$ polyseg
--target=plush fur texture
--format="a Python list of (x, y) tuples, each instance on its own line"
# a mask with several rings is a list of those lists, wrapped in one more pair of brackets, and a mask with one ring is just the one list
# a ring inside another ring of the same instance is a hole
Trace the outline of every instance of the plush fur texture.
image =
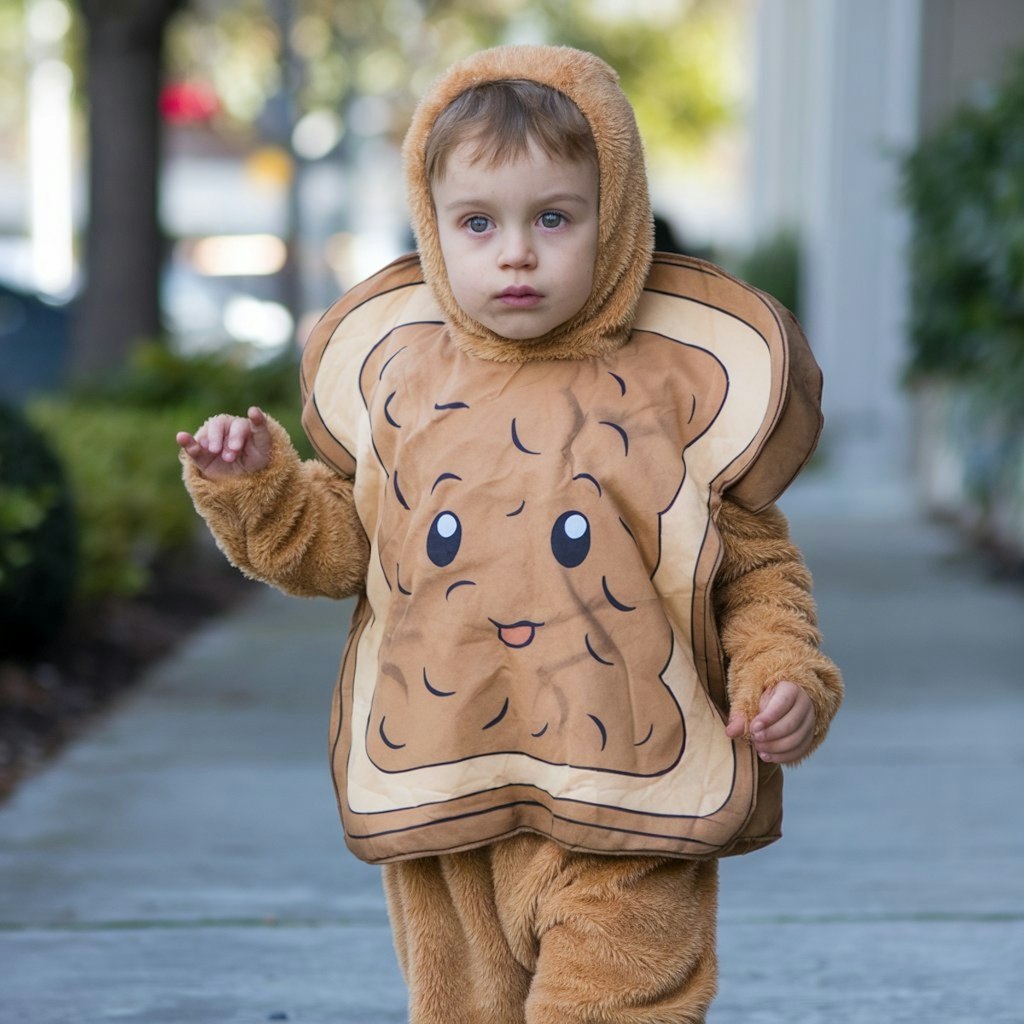
[(797, 683), (810, 697), (817, 711), (814, 750), (821, 743), (842, 700), (843, 683), (836, 665), (821, 652), (816, 610), (811, 593), (811, 577), (796, 546), (791, 542), (785, 518), (775, 505), (755, 514), (732, 502), (723, 501), (716, 522), (723, 544), (723, 560), (716, 580), (715, 605), (722, 646), (727, 658), (730, 707), (742, 710), (749, 722), (756, 714), (763, 693), (783, 679)]
[(702, 1021), (716, 989), (715, 906), (717, 895), (717, 862), (644, 857), (623, 858), (572, 853), (536, 836), (519, 836), (480, 850), (384, 866), (384, 878), (399, 960), (410, 986), (410, 1024), (592, 1024), (697, 1024)]
[[(616, 73), (595, 55), (563, 47), (513, 46), (483, 51), (453, 66), (429, 91), (416, 111), (403, 148), (411, 215), (425, 276), (449, 320), (456, 343), (471, 355), (503, 362), (521, 362), (539, 359), (581, 359), (612, 352), (627, 341), (638, 301), (649, 269), (653, 244), (653, 227), (642, 146), (632, 109), (618, 85)], [(561, 91), (576, 103), (592, 128), (598, 153), (600, 189), (600, 219), (597, 260), (591, 297), (576, 316), (543, 337), (513, 344), (463, 313), (452, 294), (440, 247), (434, 210), (424, 164), (424, 147), (435, 120), (448, 104), (472, 85), (507, 79), (529, 79)]]

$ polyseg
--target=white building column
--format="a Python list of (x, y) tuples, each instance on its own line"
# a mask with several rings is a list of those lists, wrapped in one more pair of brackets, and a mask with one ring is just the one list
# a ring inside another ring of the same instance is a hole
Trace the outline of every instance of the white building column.
[(899, 158), (916, 140), (921, 0), (761, 0), (756, 17), (762, 93), (755, 97), (753, 161), (755, 220), (762, 235), (781, 224), (795, 224), (804, 240), (803, 319), (813, 348), (825, 373), (826, 432), (822, 448), (832, 485), (853, 498), (869, 489), (875, 496), (909, 474), (910, 432), (909, 402), (899, 383), (905, 361), (908, 308), (906, 252), (907, 219), (899, 203)]
[(28, 224), (31, 243), (31, 286), (52, 296), (66, 297), (71, 290), (75, 272), (73, 249), (73, 139), (72, 108), (73, 74), (64, 57), (66, 38), (71, 22), (66, 5), (50, 0), (29, 0), (25, 7), (28, 76), (27, 91), (29, 195)]

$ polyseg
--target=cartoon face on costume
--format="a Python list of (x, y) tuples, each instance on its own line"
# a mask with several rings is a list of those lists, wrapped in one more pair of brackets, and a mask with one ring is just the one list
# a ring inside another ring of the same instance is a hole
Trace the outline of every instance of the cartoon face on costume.
[(682, 757), (687, 731), (678, 702), (662, 677), (677, 643), (651, 580), (661, 556), (660, 515), (673, 505), (685, 477), (684, 451), (713, 421), (724, 401), (727, 379), (719, 362), (703, 350), (644, 333), (609, 360), (502, 365), (473, 360), (441, 336), (435, 353), (409, 352), (399, 329), (370, 353), (360, 378), (375, 450), (386, 475), (375, 548), (381, 573), (392, 594), (366, 736), (369, 758), (384, 772), (404, 771), (479, 756), (517, 754), (554, 764), (633, 775), (656, 775), (669, 770)]

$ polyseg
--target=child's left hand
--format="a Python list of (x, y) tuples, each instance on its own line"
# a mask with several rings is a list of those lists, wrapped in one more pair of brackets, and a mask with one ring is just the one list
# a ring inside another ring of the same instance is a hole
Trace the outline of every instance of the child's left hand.
[(732, 711), (725, 732), (731, 739), (748, 735), (762, 761), (784, 764), (799, 760), (808, 753), (812, 746), (816, 727), (816, 711), (812, 701), (805, 691), (795, 683), (783, 680), (765, 692), (760, 701), (759, 712), (749, 724), (745, 715), (738, 708)]

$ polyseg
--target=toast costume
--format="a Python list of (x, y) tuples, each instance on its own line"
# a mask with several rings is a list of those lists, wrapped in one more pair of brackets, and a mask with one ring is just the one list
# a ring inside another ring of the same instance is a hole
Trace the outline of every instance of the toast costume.
[[(643, 155), (631, 110), (611, 70), (594, 56), (563, 48), (509, 47), (478, 54), (445, 74), (419, 106), (404, 147), (412, 217), (419, 249), (348, 292), (318, 323), (303, 356), (304, 424), (321, 461), (302, 464), (276, 424), (270, 466), (246, 478), (208, 481), (186, 462), (186, 483), (224, 551), (244, 572), (298, 594), (360, 595), (341, 667), (331, 722), (331, 760), (348, 845), (363, 860), (390, 863), (385, 876), (399, 957), (410, 985), (412, 1021), (626, 1020), (701, 1020), (714, 990), (714, 858), (760, 847), (781, 834), (781, 771), (759, 763), (750, 743), (724, 735), (730, 706), (755, 716), (762, 694), (782, 678), (800, 684), (815, 704), (819, 743), (842, 697), (838, 671), (820, 651), (809, 577), (773, 503), (808, 459), (820, 433), (820, 375), (797, 324), (775, 301), (709, 265), (686, 257), (654, 255)], [(542, 338), (514, 342), (497, 336), (458, 307), (448, 282), (423, 161), (424, 144), (439, 113), (470, 86), (526, 78), (567, 94), (584, 113), (596, 141), (600, 186), (599, 241), (591, 296), (577, 315)], [(664, 921), (657, 940), (638, 951), (651, 914)]]

